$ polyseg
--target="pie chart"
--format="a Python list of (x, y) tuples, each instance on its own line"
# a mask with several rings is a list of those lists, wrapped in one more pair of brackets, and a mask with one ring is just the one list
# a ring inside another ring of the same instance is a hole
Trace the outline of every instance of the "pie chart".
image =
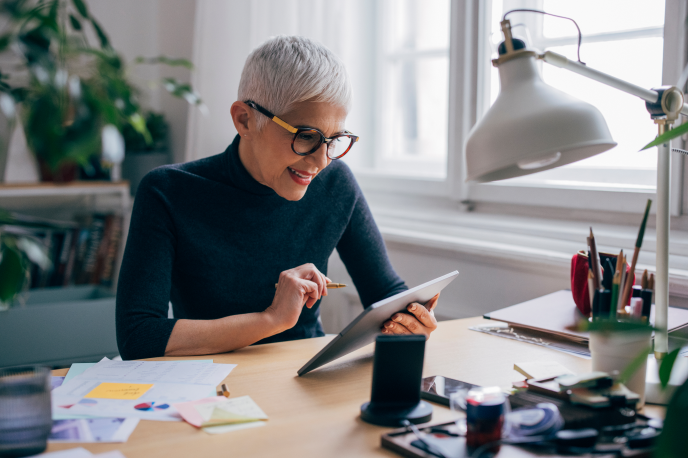
[(141, 411), (154, 411), (165, 410), (169, 408), (169, 404), (157, 404), (154, 402), (147, 402), (145, 403), (141, 403), (134, 406), (135, 409)]

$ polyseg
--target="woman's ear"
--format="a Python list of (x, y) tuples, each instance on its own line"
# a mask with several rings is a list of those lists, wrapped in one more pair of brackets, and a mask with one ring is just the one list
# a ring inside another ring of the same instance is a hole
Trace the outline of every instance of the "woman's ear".
[(249, 106), (243, 102), (237, 101), (232, 104), (230, 111), (233, 122), (238, 134), (242, 137), (246, 137), (251, 129), (249, 123), (253, 115)]

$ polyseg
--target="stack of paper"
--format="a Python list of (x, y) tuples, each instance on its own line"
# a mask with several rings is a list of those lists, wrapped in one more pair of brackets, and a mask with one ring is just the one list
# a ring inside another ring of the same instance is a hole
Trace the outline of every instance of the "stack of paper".
[(174, 404), (174, 406), (185, 421), (194, 426), (201, 428), (210, 433), (219, 433), (237, 429), (252, 426), (262, 426), (268, 417), (256, 403), (249, 396), (245, 396), (229, 399), (222, 396), (218, 396), (185, 403)]
[(105, 359), (81, 373), (67, 380), (59, 387), (52, 391), (53, 417), (58, 418), (68, 415), (95, 417), (133, 417), (151, 420), (177, 421), (181, 419), (172, 404), (193, 401), (207, 397), (209, 393), (214, 393), (217, 385), (223, 381), (236, 365), (211, 363), (200, 361), (112, 361)]
[(120, 451), (111, 451), (95, 455), (82, 447), (70, 449), (36, 455), (28, 458), (102, 458), (126, 458)]

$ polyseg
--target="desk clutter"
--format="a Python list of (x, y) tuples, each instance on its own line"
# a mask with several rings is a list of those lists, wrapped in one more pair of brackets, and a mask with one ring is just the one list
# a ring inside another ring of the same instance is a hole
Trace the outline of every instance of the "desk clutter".
[[(74, 363), (65, 377), (49, 376), (46, 368), (3, 374), (1, 392), (8, 392), (5, 398), (0, 397), (0, 404), (15, 410), (0, 416), (0, 425), (6, 421), (14, 424), (12, 428), (4, 428), (0, 442), (0, 453), (12, 453), (13, 457), (31, 455), (45, 449), (46, 441), (53, 443), (125, 443), (141, 419), (159, 421), (186, 421), (212, 435), (249, 427), (262, 426), (268, 417), (249, 396), (230, 398), (227, 384), (222, 384), (222, 390), (226, 395), (214, 397), (217, 387), (237, 365), (231, 364), (215, 364), (212, 360), (172, 361), (114, 361), (104, 358), (99, 363)], [(84, 449), (74, 449), (73, 454), (63, 456), (92, 456), (83, 454)], [(32, 431), (31, 440), (27, 442), (27, 430)], [(36, 408), (40, 403), (42, 411)]]
[(453, 411), (464, 410), (465, 417), (452, 422), (416, 426), (409, 422), (403, 428), (381, 435), (381, 445), (406, 457), (460, 458), (466, 456), (482, 456), (499, 452), (502, 446), (518, 446), (542, 453), (583, 454), (605, 453), (627, 457), (649, 456), (663, 427), (662, 421), (645, 417), (635, 412), (639, 397), (608, 374), (599, 372), (575, 375), (564, 366), (538, 363), (515, 364), (516, 371), (525, 372), (523, 366), (549, 375), (562, 374), (539, 380), (531, 379), (514, 383), (514, 387), (508, 395), (497, 387), (474, 387), (452, 393), (450, 403)]

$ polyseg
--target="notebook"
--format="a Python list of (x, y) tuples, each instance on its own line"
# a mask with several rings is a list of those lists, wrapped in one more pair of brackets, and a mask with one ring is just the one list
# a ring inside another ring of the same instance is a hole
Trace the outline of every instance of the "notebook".
[[(575, 324), (582, 319), (587, 319), (576, 307), (570, 290), (562, 290), (535, 299), (501, 309), (484, 315), (484, 318), (508, 323), (513, 326), (549, 333), (580, 343), (588, 343), (590, 333), (574, 330)], [(688, 310), (669, 306), (668, 317), (668, 331), (671, 332), (688, 326)], [(654, 323), (655, 306), (653, 304), (650, 318), (650, 322)]]

